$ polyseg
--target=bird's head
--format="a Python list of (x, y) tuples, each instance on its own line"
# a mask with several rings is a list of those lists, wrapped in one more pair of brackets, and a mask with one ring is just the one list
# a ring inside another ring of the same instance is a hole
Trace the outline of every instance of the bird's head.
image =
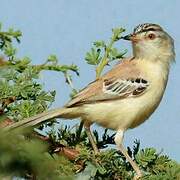
[(134, 28), (134, 29), (133, 33), (123, 37), (123, 39), (132, 41), (133, 51), (133, 55), (138, 58), (143, 58), (149, 60), (158, 60), (170, 64), (170, 62), (174, 60), (175, 56), (174, 47), (174, 42), (170, 35), (162, 29), (163, 28), (156, 24), (144, 23), (146, 24), (141, 24)]

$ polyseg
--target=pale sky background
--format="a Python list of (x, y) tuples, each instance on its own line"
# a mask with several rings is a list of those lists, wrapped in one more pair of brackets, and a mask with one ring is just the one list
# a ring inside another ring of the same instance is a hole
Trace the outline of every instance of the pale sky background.
[[(180, 22), (180, 13), (179, 9), (180, 5), (180, 1), (176, 0), (171, 1), (159, 0), (143, 1), (145, 0), (110, 0), (44, 0), (0, 0), (0, 22), (3, 22), (4, 28), (11, 27), (19, 29), (23, 32), (22, 43), (18, 46), (19, 50), (19, 56), (29, 56), (36, 64), (44, 62), (49, 54), (56, 54), (59, 58), (61, 63), (67, 64), (76, 63), (80, 68), (80, 77), (74, 79), (75, 87), (79, 89), (94, 79), (95, 74), (93, 68), (84, 62), (85, 53), (90, 49), (92, 41), (99, 40), (106, 40), (110, 37), (112, 28), (121, 26), (127, 29), (128, 34), (137, 24), (147, 22), (157, 23), (164, 27), (175, 40), (176, 54), (176, 62), (172, 67), (166, 93), (159, 107), (149, 120), (139, 127), (129, 131), (125, 135), (125, 144), (132, 146), (132, 143), (136, 138), (141, 140), (141, 147), (156, 147), (159, 151), (162, 149), (172, 158), (180, 161), (180, 95), (179, 91), (180, 87)], [(56, 101), (52, 107), (58, 107), (64, 104), (68, 99), (70, 89), (64, 85), (64, 79), (57, 73), (44, 73), (41, 77), (45, 85), (46, 89), (52, 90), (57, 89)], [(129, 49), (128, 54), (131, 54), (131, 47), (129, 42), (122, 42), (118, 44), (120, 49)], [(98, 127), (99, 132), (104, 129)]]

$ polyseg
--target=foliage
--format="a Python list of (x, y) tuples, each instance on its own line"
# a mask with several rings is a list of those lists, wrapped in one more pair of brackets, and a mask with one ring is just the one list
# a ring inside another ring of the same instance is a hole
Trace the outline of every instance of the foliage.
[(99, 78), (103, 70), (106, 65), (109, 65), (110, 62), (123, 58), (123, 57), (126, 52), (127, 51), (121, 52), (117, 49), (118, 48), (113, 47), (114, 43), (121, 39), (121, 34), (126, 30), (122, 28), (115, 28), (113, 29), (112, 30), (112, 36), (109, 43), (105, 43), (104, 41), (95, 41), (93, 44), (93, 46), (90, 51), (86, 53), (86, 55), (85, 59), (88, 64), (96, 66), (96, 78)]
[[(97, 131), (93, 131), (97, 145), (101, 152), (99, 155), (95, 155), (86, 134), (82, 129), (82, 124), (71, 127), (60, 124), (47, 123), (35, 130), (30, 129), (24, 132), (14, 132), (8, 133), (3, 132), (3, 127), (14, 121), (19, 121), (26, 117), (30, 117), (36, 114), (47, 110), (51, 105), (55, 99), (55, 91), (48, 92), (44, 90), (40, 80), (40, 73), (44, 70), (54, 71), (62, 73), (65, 78), (65, 82), (70, 85), (73, 95), (77, 92), (73, 87), (71, 72), (75, 72), (76, 75), (79, 75), (78, 69), (76, 65), (63, 65), (58, 63), (58, 58), (54, 55), (50, 55), (44, 63), (39, 65), (33, 65), (29, 57), (18, 58), (16, 54), (17, 50), (13, 45), (20, 42), (21, 32), (10, 29), (6, 31), (2, 31), (2, 26), (0, 26), (0, 48), (2, 57), (0, 59), (0, 125), (1, 129), (0, 136), (0, 179), (6, 178), (21, 177), (28, 179), (73, 179), (77, 180), (84, 179), (107, 180), (116, 179), (129, 180), (133, 178), (134, 172), (132, 168), (121, 153), (114, 149), (110, 149), (108, 145), (114, 146), (114, 134), (110, 134), (106, 129), (101, 136)], [(144, 173), (143, 179), (148, 180), (163, 180), (180, 179), (180, 165), (165, 155), (157, 152), (154, 148), (150, 148), (140, 149), (140, 142), (136, 140), (133, 147), (127, 149), (129, 154), (138, 164)], [(125, 30), (121, 28), (114, 28), (109, 44), (102, 41), (97, 41), (93, 44), (93, 48), (87, 53), (85, 59), (88, 64), (95, 66), (96, 72), (96, 78), (99, 78), (104, 68), (111, 62), (123, 57), (125, 51), (120, 53), (117, 48), (113, 47), (115, 42), (121, 39), (121, 34)], [(51, 131), (46, 131), (46, 127), (50, 127)]]
[[(42, 112), (48, 108), (49, 108), (53, 101), (56, 93), (55, 91), (45, 92), (42, 86), (39, 82), (39, 75), (41, 71), (46, 70), (55, 71), (63, 73), (67, 83), (71, 84), (71, 76), (68, 71), (74, 71), (78, 76), (79, 74), (78, 69), (76, 65), (72, 64), (73, 65), (62, 65), (58, 64), (58, 58), (54, 55), (50, 55), (45, 63), (38, 65), (32, 65), (30, 58), (26, 57), (22, 58), (17, 58), (16, 55), (17, 50), (13, 46), (14, 38), (18, 43), (20, 42), (21, 32), (19, 31), (15, 31), (12, 29), (10, 29), (6, 32), (0, 32), (0, 46), (3, 57), (1, 57), (0, 62), (0, 74), (1, 78), (0, 83), (0, 99), (1, 111), (5, 112), (8, 116), (15, 120), (19, 120), (28, 117), (32, 116), (38, 113)], [(4, 59), (8, 59), (9, 61), (5, 60)]]

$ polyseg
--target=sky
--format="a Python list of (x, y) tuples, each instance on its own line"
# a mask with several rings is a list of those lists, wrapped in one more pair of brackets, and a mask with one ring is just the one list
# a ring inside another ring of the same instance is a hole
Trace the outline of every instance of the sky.
[[(2, 22), (4, 28), (13, 27), (22, 31), (23, 35), (21, 43), (18, 47), (19, 50), (18, 55), (20, 57), (27, 56), (31, 58), (34, 64), (39, 64), (44, 62), (50, 54), (55, 54), (59, 57), (59, 62), (63, 64), (69, 64), (73, 63), (79, 66), (80, 70), (80, 77), (73, 78), (74, 85), (78, 89), (82, 88), (95, 78), (95, 73), (93, 67), (87, 65), (84, 59), (86, 53), (91, 47), (93, 41), (100, 40), (108, 40), (111, 35), (111, 29), (115, 27), (121, 27), (125, 28), (127, 33), (130, 33), (136, 25), (147, 22), (160, 24), (175, 40), (176, 56), (176, 62), (172, 66), (167, 88), (161, 104), (152, 116), (143, 124), (137, 128), (128, 131), (125, 135), (125, 144), (132, 147), (134, 139), (140, 139), (141, 143), (141, 147), (153, 147), (157, 148), (159, 152), (162, 150), (175, 160), (180, 161), (180, 95), (179, 91), (180, 87), (180, 56), (180, 28), (179, 13), (180, 1), (176, 0), (171, 1), (157, 0), (146, 1), (142, 0), (130, 1), (132, 0), (113, 0), (109, 1), (105, 0), (41, 0), (31, 0), (27, 1), (21, 0), (0, 0), (1, 11), (0, 12), (0, 22)], [(47, 90), (57, 90), (56, 100), (52, 107), (59, 107), (68, 101), (70, 91), (69, 87), (64, 85), (64, 79), (59, 73), (45, 72), (40, 76)], [(131, 45), (127, 42), (120, 42), (117, 47), (122, 50), (128, 49), (128, 55), (131, 55)], [(103, 127), (95, 126), (99, 132), (103, 131)]]

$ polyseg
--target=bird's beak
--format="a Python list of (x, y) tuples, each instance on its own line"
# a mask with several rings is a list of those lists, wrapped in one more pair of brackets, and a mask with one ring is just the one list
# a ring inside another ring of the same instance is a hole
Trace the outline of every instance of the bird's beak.
[(138, 39), (135, 34), (130, 34), (128, 35), (127, 35), (123, 37), (122, 38), (122, 39), (127, 40), (134, 42), (137, 42), (138, 40)]
[(133, 35), (131, 34), (129, 34), (123, 37), (122, 38), (122, 39), (127, 40), (131, 40)]

